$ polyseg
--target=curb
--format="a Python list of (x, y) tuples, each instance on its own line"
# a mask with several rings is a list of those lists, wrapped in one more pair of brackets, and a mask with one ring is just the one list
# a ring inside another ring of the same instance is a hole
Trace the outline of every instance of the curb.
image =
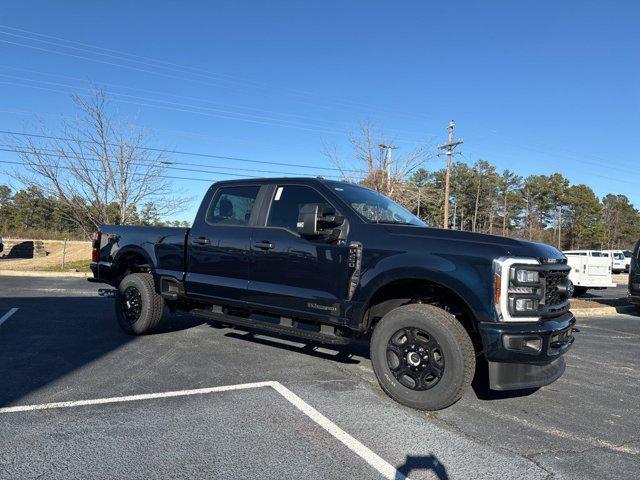
[(0, 276), (30, 277), (64, 277), (87, 278), (90, 274), (90, 272), (71, 272), (73, 271), (65, 272), (46, 271), (8, 270), (0, 270)]
[(580, 317), (584, 318), (589, 317), (593, 317), (606, 315), (629, 314), (633, 314), (635, 310), (633, 306), (624, 306), (620, 307), (607, 307), (587, 308), (583, 308), (571, 309), (571, 311), (576, 317)]

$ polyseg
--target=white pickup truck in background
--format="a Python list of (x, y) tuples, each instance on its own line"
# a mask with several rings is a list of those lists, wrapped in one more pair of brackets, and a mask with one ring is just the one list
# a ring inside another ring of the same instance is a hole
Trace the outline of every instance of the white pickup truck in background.
[(588, 289), (603, 289), (617, 286), (613, 282), (611, 257), (604, 252), (592, 250), (574, 250), (563, 252), (568, 260), (568, 265), (572, 268), (569, 277), (574, 286), (574, 296), (580, 296), (585, 294)]
[(628, 264), (626, 260), (624, 252), (621, 250), (605, 250), (602, 252), (609, 256), (611, 262), (612, 270), (614, 274), (623, 272), (628, 270)]

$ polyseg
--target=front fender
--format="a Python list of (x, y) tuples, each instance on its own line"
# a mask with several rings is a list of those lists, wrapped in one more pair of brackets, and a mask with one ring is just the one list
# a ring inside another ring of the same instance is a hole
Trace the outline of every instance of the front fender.
[(353, 299), (360, 307), (355, 313), (354, 319), (361, 320), (372, 298), (379, 289), (395, 281), (400, 280), (414, 279), (420, 281), (428, 281), (450, 290), (463, 300), (478, 322), (491, 321), (493, 317), (492, 294), (492, 263), (485, 257), (462, 257), (458, 254), (445, 255), (404, 253), (383, 258), (362, 274), (360, 286), (356, 291)]

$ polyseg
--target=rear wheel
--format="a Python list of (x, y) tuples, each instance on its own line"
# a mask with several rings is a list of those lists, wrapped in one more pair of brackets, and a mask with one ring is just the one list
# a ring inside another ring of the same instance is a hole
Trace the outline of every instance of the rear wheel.
[(434, 306), (421, 304), (413, 304), (397, 308), (386, 314), (375, 327), (371, 341), (371, 359), (374, 371), (382, 388), (389, 396), (403, 405), (422, 410), (438, 410), (449, 406), (459, 400), (471, 382), (475, 369), (475, 352), (470, 338), (466, 331), (454, 316), (443, 310)]
[(157, 326), (162, 317), (164, 302), (161, 296), (156, 293), (153, 277), (148, 273), (134, 273), (126, 276), (119, 285), (115, 301), (116, 316), (121, 327), (128, 335), (139, 335), (148, 332)]

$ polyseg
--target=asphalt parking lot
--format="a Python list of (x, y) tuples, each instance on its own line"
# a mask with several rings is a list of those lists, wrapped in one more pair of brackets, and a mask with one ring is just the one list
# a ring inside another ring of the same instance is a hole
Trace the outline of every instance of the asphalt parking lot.
[(588, 290), (584, 295), (579, 298), (587, 300), (607, 299), (626, 298), (628, 291), (628, 282), (616, 281), (616, 287), (613, 287), (600, 290)]
[[(121, 333), (112, 314), (112, 300), (97, 296), (97, 287), (81, 279), (18, 277), (0, 278), (0, 478), (364, 478), (578, 478), (640, 478), (640, 389), (640, 316), (620, 315), (579, 320), (578, 340), (569, 355), (567, 373), (557, 382), (541, 390), (491, 396), (481, 389), (470, 389), (461, 401), (447, 410), (431, 413), (412, 411), (393, 402), (378, 388), (363, 344), (337, 350), (232, 329), (185, 315), (168, 315), (157, 334), (134, 338)], [(39, 409), (54, 402), (72, 402), (55, 408)]]

